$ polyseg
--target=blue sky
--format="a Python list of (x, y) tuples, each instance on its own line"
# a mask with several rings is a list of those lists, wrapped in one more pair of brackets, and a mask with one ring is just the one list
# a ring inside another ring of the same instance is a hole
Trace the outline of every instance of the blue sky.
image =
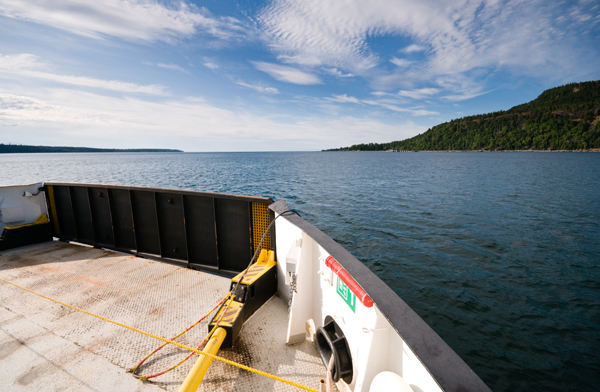
[(343, 0), (202, 1), (110, 0), (0, 0), (0, 143), (131, 148), (174, 148), (189, 151), (254, 151), (317, 150), (367, 142), (386, 142), (414, 136), (437, 124), (464, 116), (506, 109), (534, 98), (546, 89), (567, 83), (600, 79), (600, 3), (596, 0), (575, 1), (497, 0), (459, 1)]

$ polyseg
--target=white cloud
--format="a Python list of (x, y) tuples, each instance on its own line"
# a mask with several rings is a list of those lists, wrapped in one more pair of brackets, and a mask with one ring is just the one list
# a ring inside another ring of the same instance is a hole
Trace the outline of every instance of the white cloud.
[(394, 57), (389, 61), (391, 62), (397, 66), (403, 68), (407, 67), (413, 63), (414, 62), (404, 59), (399, 59), (395, 57)]
[(351, 96), (347, 96), (347, 94), (342, 94), (344, 95), (334, 95), (333, 98), (325, 98), (329, 100), (342, 103), (360, 103), (360, 101), (356, 98)]
[(393, 95), (387, 92), (379, 91), (374, 91), (370, 93), (373, 95), (382, 97), (380, 96), (389, 96)]
[(467, 93), (457, 94), (452, 94), (441, 97), (445, 100), (450, 101), (461, 101), (470, 99), (487, 93), (488, 92), (465, 92)]
[(435, 80), (435, 83), (442, 87), (445, 91), (452, 92), (441, 98), (447, 101), (460, 101), (469, 99), (488, 93), (493, 90), (488, 91), (484, 91), (480, 85), (469, 78), (461, 75), (457, 75), (453, 76), (448, 76), (440, 77)]
[(227, 39), (243, 33), (246, 28), (239, 20), (230, 17), (218, 18), (211, 17), (205, 9), (190, 5), (182, 1), (174, 1), (167, 5), (151, 0), (50, 0), (3, 0), (0, 6), (0, 15), (47, 25), (76, 34), (94, 38), (101, 38), (109, 36), (135, 41), (166, 41), (191, 36), (197, 32), (201, 31), (221, 39)]
[(190, 73), (180, 66), (176, 64), (155, 63), (144, 61), (143, 64), (150, 66), (155, 66), (161, 68), (179, 71), (184, 73), (188, 73), (189, 74)]
[[(484, 0), (449, 2), (442, 0), (424, 0), (417, 2), (410, 0), (372, 0), (368, 1), (350, 0), (273, 0), (272, 4), (265, 8), (259, 16), (259, 23), (264, 30), (267, 43), (283, 62), (313, 67), (331, 67), (362, 76), (368, 76), (367, 71), (379, 63), (378, 53), (374, 53), (369, 43), (378, 36), (401, 36), (414, 42), (399, 50), (408, 55), (424, 51), (425, 59), (410, 66), (412, 80), (423, 81), (443, 75), (454, 75), (485, 68), (490, 72), (502, 66), (513, 72), (539, 76), (541, 72), (551, 75), (559, 73), (571, 75), (573, 69), (581, 67), (578, 54), (584, 53), (585, 48), (577, 45), (576, 39), (565, 33), (574, 28), (581, 29), (583, 19), (591, 26), (588, 16), (596, 13), (579, 4), (574, 6), (575, 11), (567, 15), (564, 28), (554, 27), (555, 19), (564, 13), (565, 5), (537, 0)], [(406, 79), (394, 74), (389, 80), (396, 86), (406, 83)], [(406, 62), (392, 60), (402, 66), (409, 66)], [(384, 84), (376, 82), (377, 87)]]
[(323, 68), (324, 71), (334, 76), (342, 78), (353, 77), (354, 75), (350, 73), (345, 74), (336, 68)]
[(393, 111), (403, 113), (407, 113), (416, 116), (439, 115), (439, 113), (437, 112), (420, 109), (410, 109), (404, 108), (379, 100), (362, 100), (363, 103), (375, 106), (379, 106)]
[[(0, 90), (0, 137), (5, 138), (10, 135), (14, 143), (35, 144), (51, 131), (53, 145), (76, 145), (133, 148), (160, 146), (167, 148), (180, 148), (189, 151), (227, 151), (317, 149), (345, 146), (365, 141), (365, 135), (372, 141), (382, 142), (413, 136), (424, 131), (425, 127), (409, 123), (405, 125), (390, 125), (371, 118), (360, 118), (349, 116), (321, 117), (316, 116), (297, 118), (287, 115), (265, 116), (248, 109), (223, 109), (197, 98), (190, 98), (160, 102), (149, 102), (138, 99), (102, 96), (85, 92), (68, 90), (51, 90), (44, 98), (12, 94)], [(19, 138), (14, 137), (17, 129)]]
[(434, 88), (423, 88), (421, 89), (417, 89), (409, 91), (405, 90), (400, 90), (398, 93), (399, 96), (405, 97), (417, 100), (424, 99), (436, 94), (440, 91), (440, 89)]
[(158, 63), (157, 65), (158, 67), (167, 69), (174, 70), (186, 73), (188, 73), (187, 71), (178, 65), (174, 64), (170, 64)]
[(268, 74), (279, 81), (302, 85), (307, 85), (320, 84), (321, 82), (319, 78), (312, 74), (301, 71), (296, 68), (263, 62), (258, 62), (252, 61), (252, 64), (259, 70)]
[(168, 95), (165, 87), (157, 84), (147, 85), (139, 85), (131, 83), (114, 80), (104, 80), (80, 76), (63, 75), (47, 72), (44, 69), (48, 67), (45, 63), (39, 62), (37, 56), (30, 54), (4, 55), (0, 54), (0, 72), (8, 75), (40, 79), (58, 83), (111, 90), (115, 91), (131, 93), (140, 93), (154, 95)]
[(264, 9), (258, 20), (266, 35), (268, 44), (274, 51), (280, 55), (280, 59), (285, 62), (309, 66), (328, 66), (350, 71), (357, 73), (373, 67), (377, 62), (376, 56), (369, 54), (364, 45), (364, 40), (370, 25), (366, 23), (364, 15), (360, 15), (361, 10), (367, 12), (371, 4), (364, 3), (362, 7), (359, 3), (350, 3), (342, 1), (330, 1), (324, 2), (317, 0), (298, 1), (292, 0), (279, 0)]
[[(416, 2), (408, 0), (401, 0), (392, 2), (384, 0), (372, 0), (368, 2), (335, 0), (325, 2), (318, 0), (278, 0), (264, 10), (260, 20), (267, 34), (271, 48), (282, 55), (287, 62), (316, 65), (327, 65), (358, 72), (371, 68), (377, 64), (379, 58), (367, 47), (367, 37), (372, 36), (392, 34), (401, 34), (420, 41), (426, 41), (433, 45), (434, 49), (450, 52), (459, 48), (462, 55), (472, 45), (467, 32), (457, 28), (455, 22), (457, 18), (475, 11), (469, 7), (465, 10), (455, 6), (429, 1)], [(409, 46), (411, 52), (416, 46)]]
[(13, 125), (20, 124), (43, 123), (66, 124), (88, 124), (106, 120), (107, 117), (85, 110), (75, 109), (58, 105), (52, 105), (38, 99), (10, 94), (0, 94), (0, 124), (8, 124)]
[(411, 53), (425, 51), (426, 49), (424, 46), (413, 44), (410, 45), (402, 49), (401, 48), (401, 52), (406, 53)]
[(259, 85), (255, 85), (249, 84), (242, 82), (237, 82), (237, 84), (254, 90), (260, 93), (265, 94), (279, 94), (279, 92), (277, 88), (271, 87), (266, 87)]
[(214, 60), (207, 57), (204, 57), (204, 61), (203, 65), (208, 68), (214, 70), (219, 68), (219, 65)]
[(39, 61), (39, 57), (32, 54), (22, 53), (24, 54), (8, 55), (2, 55), (0, 52), (0, 70), (10, 70), (17, 71), (23, 69), (27, 69), (44, 67), (48, 64), (43, 63)]

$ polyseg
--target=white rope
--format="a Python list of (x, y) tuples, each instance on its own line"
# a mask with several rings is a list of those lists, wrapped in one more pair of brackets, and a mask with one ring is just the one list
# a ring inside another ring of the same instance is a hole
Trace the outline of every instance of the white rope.
[(332, 375), (334, 364), (334, 356), (332, 351), (327, 370), (327, 374), (326, 391), (328, 392), (332, 392), (334, 391), (333, 387), (334, 383), (333, 382)]

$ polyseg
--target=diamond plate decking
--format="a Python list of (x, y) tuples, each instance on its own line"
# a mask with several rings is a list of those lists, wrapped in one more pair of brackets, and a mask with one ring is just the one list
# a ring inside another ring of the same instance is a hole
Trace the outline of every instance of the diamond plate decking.
[[(50, 242), (7, 251), (0, 253), (0, 277), (77, 307), (164, 337), (170, 338), (197, 320), (214, 306), (228, 291), (230, 279), (136, 257), (67, 243)], [(64, 307), (0, 281), (0, 378), (3, 391), (177, 391), (195, 360), (196, 356), (175, 371), (146, 382), (139, 381), (126, 371), (162, 342)], [(218, 355), (317, 389), (326, 372), (314, 345), (308, 341), (291, 346), (285, 345), (288, 316), (286, 304), (275, 295), (245, 324), (234, 350), (219, 351)], [(238, 369), (214, 360), (198, 391), (296, 391), (294, 387)], [(186, 356), (188, 352), (169, 345), (149, 360), (141, 369), (143, 374), (150, 374), (167, 368)], [(181, 343), (195, 347), (207, 332), (208, 319), (177, 340)]]

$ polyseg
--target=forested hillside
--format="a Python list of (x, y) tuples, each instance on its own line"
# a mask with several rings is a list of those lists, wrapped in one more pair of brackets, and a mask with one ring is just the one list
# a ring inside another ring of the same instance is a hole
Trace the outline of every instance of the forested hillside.
[(352, 151), (405, 150), (489, 150), (493, 151), (512, 150), (583, 150), (600, 148), (600, 80), (591, 82), (575, 83), (551, 89), (544, 92), (536, 99), (528, 103), (516, 106), (508, 110), (456, 119), (433, 127), (424, 133), (409, 139), (380, 144), (376, 143), (360, 144), (336, 150)]

